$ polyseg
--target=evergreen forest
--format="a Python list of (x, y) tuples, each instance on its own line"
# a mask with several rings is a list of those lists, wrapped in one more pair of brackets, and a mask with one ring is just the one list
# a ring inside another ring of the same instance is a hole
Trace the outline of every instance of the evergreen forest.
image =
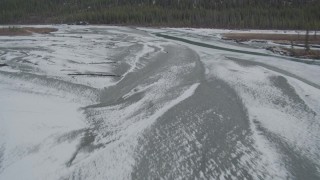
[(69, 23), (80, 21), (86, 21), (92, 24), (105, 24), (128, 25), (151, 26), (184, 27), (201, 27), (220, 28), (243, 29), (249, 28), (260, 29), (302, 29), (319, 30), (320, 26), (320, 0), (0, 0), (0, 24), (34, 24)]

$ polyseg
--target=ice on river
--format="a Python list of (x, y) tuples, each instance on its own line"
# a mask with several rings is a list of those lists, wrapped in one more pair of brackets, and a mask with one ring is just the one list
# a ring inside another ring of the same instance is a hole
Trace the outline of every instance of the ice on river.
[[(320, 66), (299, 62), (280, 56), (274, 56), (263, 49), (228, 42), (221, 39), (221, 34), (231, 30), (165, 28), (161, 29), (108, 26), (78, 26), (56, 25), (58, 31), (47, 35), (0, 37), (0, 62), (9, 65), (0, 67), (0, 179), (176, 179), (319, 179), (320, 159)], [(160, 34), (176, 38), (166, 38)]]

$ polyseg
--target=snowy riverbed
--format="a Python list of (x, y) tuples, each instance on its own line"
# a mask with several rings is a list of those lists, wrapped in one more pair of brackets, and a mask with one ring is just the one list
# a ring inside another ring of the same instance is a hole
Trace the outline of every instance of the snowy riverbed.
[(0, 67), (0, 179), (182, 179), (320, 179), (320, 66), (300, 62), (280, 56), (275, 56), (265, 50), (222, 40), (220, 34), (231, 30), (165, 28), (161, 29), (108, 26), (76, 26), (59, 25), (46, 27), (55, 27), (59, 31), (46, 35), (18, 36), (12, 37), (0, 36), (0, 62), (9, 65)]

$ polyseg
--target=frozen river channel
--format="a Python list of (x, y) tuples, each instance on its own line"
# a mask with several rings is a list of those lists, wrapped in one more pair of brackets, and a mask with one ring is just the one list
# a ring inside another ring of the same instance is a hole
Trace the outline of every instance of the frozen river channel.
[(19, 179), (90, 179), (94, 180), (111, 179), (235, 179), (320, 179), (320, 65), (305, 63), (310, 61), (273, 55), (264, 49), (222, 40), (220, 34), (229, 30), (191, 29), (177, 29), (165, 28), (161, 29), (106, 26), (74, 26), (60, 25), (51, 27), (58, 28), (57, 32), (45, 35), (35, 34), (31, 36), (0, 36), (0, 63), (7, 65), (0, 67), (0, 180)]

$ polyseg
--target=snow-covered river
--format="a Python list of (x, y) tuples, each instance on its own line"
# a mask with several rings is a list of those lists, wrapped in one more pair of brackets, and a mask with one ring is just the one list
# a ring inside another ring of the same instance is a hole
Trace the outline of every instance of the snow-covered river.
[(228, 30), (192, 29), (161, 29), (106, 26), (62, 26), (54, 26), (59, 31), (46, 35), (19, 36), (14, 37), (0, 36), (0, 63), (8, 65), (0, 67), (0, 180), (17, 179), (97, 179), (278, 179), (320, 179), (320, 66), (299, 62), (286, 57), (276, 56), (265, 50), (222, 40), (220, 34)]

